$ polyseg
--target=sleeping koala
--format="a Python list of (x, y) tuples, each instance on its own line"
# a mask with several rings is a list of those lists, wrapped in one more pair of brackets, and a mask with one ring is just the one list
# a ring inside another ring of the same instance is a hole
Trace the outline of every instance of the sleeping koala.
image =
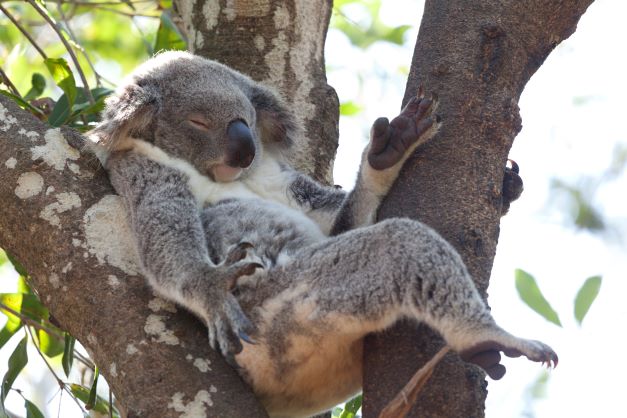
[(524, 355), (532, 361), (557, 364), (557, 355), (545, 344), (512, 336), (496, 325), (459, 256), (452, 246), (426, 225), (410, 219), (392, 219), (374, 224), (377, 209), (411, 151), (428, 141), (437, 130), (436, 100), (419, 93), (392, 122), (382, 117), (374, 123), (354, 190), (349, 193), (319, 183), (292, 168), (284, 155), (301, 129), (287, 107), (274, 92), (222, 64), (183, 52), (165, 52), (142, 64), (108, 101), (102, 122), (90, 133), (114, 187), (125, 202), (145, 275), (157, 293), (191, 310), (208, 325), (210, 345), (224, 355), (252, 387), (271, 417), (306, 417), (328, 409), (358, 392), (361, 387), (362, 340), (366, 334), (389, 327), (402, 317), (424, 322), (439, 332), (449, 345), (467, 360), (481, 365), (492, 378), (499, 379), (506, 370), (499, 363), (499, 350), (510, 356)]

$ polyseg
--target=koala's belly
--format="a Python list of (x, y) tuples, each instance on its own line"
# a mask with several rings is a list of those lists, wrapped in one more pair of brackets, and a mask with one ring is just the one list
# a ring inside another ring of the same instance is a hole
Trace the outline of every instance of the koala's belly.
[(230, 246), (243, 242), (248, 242), (254, 245), (254, 253), (268, 266), (276, 265), (289, 257), (294, 252), (301, 248), (318, 242), (326, 238), (319, 226), (304, 214), (289, 207), (269, 201), (251, 198), (226, 200), (205, 208), (201, 214), (210, 254), (214, 262), (221, 262)]

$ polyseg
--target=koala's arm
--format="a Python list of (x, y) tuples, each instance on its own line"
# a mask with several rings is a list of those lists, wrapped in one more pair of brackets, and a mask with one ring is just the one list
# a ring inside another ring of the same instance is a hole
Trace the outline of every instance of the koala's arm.
[(404, 163), (416, 148), (433, 137), (438, 127), (438, 118), (433, 113), (437, 103), (434, 98), (423, 98), (421, 90), (418, 96), (412, 98), (399, 115), (390, 122), (387, 118), (378, 118), (371, 129), (370, 141), (363, 153), (360, 169), (354, 189), (348, 194), (340, 190), (320, 184), (302, 174), (296, 176), (290, 187), (291, 196), (304, 208), (306, 213), (320, 225), (323, 231), (335, 235), (359, 227), (370, 225), (375, 222), (378, 207), (396, 179)]
[(216, 349), (218, 345), (224, 355), (242, 350), (238, 335), (244, 338), (254, 331), (254, 327), (242, 312), (234, 297), (229, 293), (230, 287), (239, 276), (252, 273), (257, 266), (252, 263), (233, 261), (227, 256), (227, 262), (216, 265), (210, 260), (206, 239), (200, 218), (198, 205), (187, 185), (187, 178), (183, 173), (160, 164), (132, 151), (114, 152), (107, 160), (106, 168), (113, 186), (124, 201), (130, 216), (131, 226), (144, 272), (152, 286), (162, 296), (175, 301), (193, 311), (207, 322), (211, 344)]

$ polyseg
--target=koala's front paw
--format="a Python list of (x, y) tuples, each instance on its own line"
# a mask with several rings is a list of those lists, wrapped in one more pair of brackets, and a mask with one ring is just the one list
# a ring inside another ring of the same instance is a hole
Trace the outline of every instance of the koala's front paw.
[(390, 122), (385, 118), (379, 118), (374, 122), (371, 132), (371, 142), (368, 154), (368, 162), (375, 170), (383, 170), (389, 168), (402, 161), (407, 152), (431, 138), (435, 130), (427, 134), (433, 126), (439, 124), (439, 116), (432, 114), (437, 105), (437, 98), (433, 93), (429, 99), (423, 96), (422, 88), (420, 88), (417, 95), (412, 97), (400, 114)]
[(513, 357), (526, 356), (530, 361), (539, 362), (553, 368), (557, 366), (558, 362), (558, 356), (549, 346), (539, 341), (520, 339), (514, 337), (511, 343), (505, 343), (492, 340), (484, 341), (460, 352), (460, 357), (467, 362), (473, 363), (483, 368), (490, 377), (495, 380), (501, 379), (504, 375), (506, 371), (505, 367), (500, 364), (501, 358), (500, 351), (509, 357)]
[(501, 216), (505, 215), (508, 211), (511, 203), (519, 198), (523, 190), (523, 181), (519, 174), (519, 166), (514, 160), (508, 160), (511, 165), (511, 167), (506, 166), (503, 179), (502, 192), (502, 205)]
[(253, 274), (257, 269), (262, 267), (259, 263), (246, 261), (235, 261), (229, 265), (223, 264), (217, 267), (212, 274), (218, 281), (220, 285), (211, 287), (207, 296), (208, 303), (205, 308), (210, 344), (213, 349), (220, 351), (225, 358), (232, 361), (234, 355), (242, 351), (243, 347), (240, 340), (250, 343), (254, 343), (250, 336), (256, 334), (256, 328), (242, 310), (236, 298), (230, 292), (236, 285), (240, 277)]

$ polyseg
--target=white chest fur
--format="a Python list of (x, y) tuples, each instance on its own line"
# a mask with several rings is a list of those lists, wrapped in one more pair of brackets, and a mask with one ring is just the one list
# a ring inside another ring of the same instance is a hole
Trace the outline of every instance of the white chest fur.
[(227, 199), (261, 199), (275, 209), (279, 209), (282, 216), (300, 225), (305, 227), (311, 237), (323, 238), (324, 234), (319, 226), (303, 213), (301, 208), (295, 200), (290, 198), (288, 189), (293, 180), (290, 174), (282, 171), (277, 161), (272, 158), (262, 158), (254, 169), (254, 173), (241, 180), (225, 183), (215, 182), (198, 172), (196, 168), (186, 161), (169, 155), (161, 149), (144, 141), (136, 139), (129, 139), (123, 146), (130, 148), (152, 160), (181, 172), (188, 177), (188, 185), (199, 206), (211, 205)]

